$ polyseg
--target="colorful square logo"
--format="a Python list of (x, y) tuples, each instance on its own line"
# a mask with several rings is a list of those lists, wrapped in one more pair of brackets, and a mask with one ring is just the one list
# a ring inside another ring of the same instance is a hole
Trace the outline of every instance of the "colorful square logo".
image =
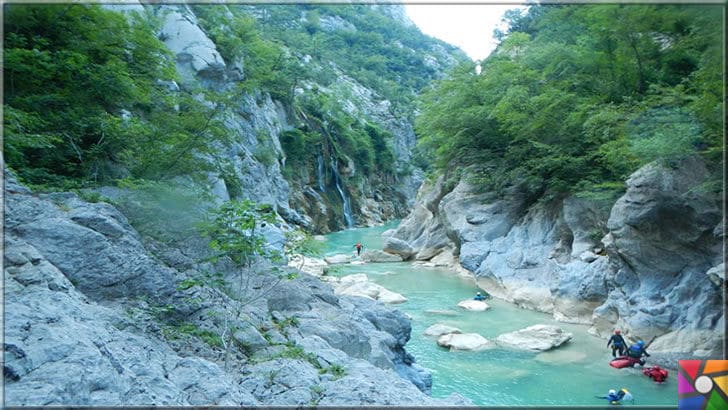
[(728, 360), (680, 360), (678, 364), (678, 410), (723, 410), (728, 409)]

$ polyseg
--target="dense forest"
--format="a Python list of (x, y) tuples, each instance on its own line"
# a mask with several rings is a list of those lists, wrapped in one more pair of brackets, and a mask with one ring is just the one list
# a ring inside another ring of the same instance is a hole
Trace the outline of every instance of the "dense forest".
[(555, 198), (569, 193), (613, 199), (623, 188), (625, 179), (640, 166), (655, 160), (671, 162), (688, 155), (701, 154), (715, 170), (714, 182), (695, 189), (720, 190), (723, 128), (722, 35), (722, 12), (719, 6), (654, 5), (545, 5), (507, 13), (508, 30), (497, 33), (501, 41), (497, 51), (483, 62), (481, 75), (476, 74), (472, 64), (463, 64), (446, 80), (439, 82), (425, 93), (416, 126), (420, 137), (420, 164), (440, 171), (470, 169), (470, 176), (482, 189), (499, 190), (518, 184), (537, 197)]
[[(701, 189), (718, 189), (722, 142), (722, 88), (721, 8), (717, 6), (650, 5), (536, 6), (506, 14), (508, 29), (497, 34), (502, 44), (482, 65), (482, 74), (475, 74), (473, 64), (443, 42), (441, 48), (460, 59), (461, 64), (439, 83), (437, 71), (425, 60), (426, 37), (415, 28), (388, 25), (383, 15), (366, 6), (300, 5), (232, 6), (225, 10), (204, 4), (191, 7), (229, 65), (245, 60), (245, 78), (224, 90), (190, 89), (170, 93), (169, 81), (178, 80), (172, 57), (157, 35), (161, 18), (150, 11), (130, 18), (94, 5), (5, 6), (4, 145), (7, 164), (26, 182), (38, 186), (70, 188), (108, 183), (123, 178), (167, 180), (179, 175), (200, 175), (216, 166), (199, 159), (227, 140), (220, 113), (243, 93), (262, 91), (287, 104), (298, 123), (280, 136), (287, 158), (283, 175), (294, 180), (302, 167), (312, 166), (321, 150), (345, 163), (352, 159), (364, 176), (376, 173), (385, 179), (409, 170), (395, 169), (390, 134), (371, 122), (343, 110), (336, 95), (324, 91), (344, 71), (388, 100), (400, 116), (413, 118), (415, 100), (419, 104), (416, 128), (420, 141), (416, 165), (429, 170), (467, 169), (483, 189), (498, 189), (520, 184), (537, 197), (576, 193), (611, 197), (621, 190), (626, 177), (643, 164), (658, 159), (668, 161), (695, 153), (704, 156), (717, 172), (714, 183)], [(256, 157), (263, 163), (281, 160), (261, 150)]]
[[(229, 172), (200, 159), (227, 143), (222, 111), (234, 105), (243, 93), (266, 93), (285, 104), (299, 123), (280, 137), (289, 161), (284, 170), (287, 178), (295, 178), (300, 168), (311, 164), (322, 147), (345, 163), (351, 158), (365, 176), (376, 171), (385, 176), (395, 174), (391, 136), (376, 124), (343, 111), (335, 96), (318, 89), (329, 86), (344, 72), (389, 99), (395, 110), (405, 117), (412, 115), (412, 102), (422, 88), (439, 74), (425, 62), (427, 42), (441, 44), (442, 54), (457, 52), (455, 48), (424, 35), (412, 25), (408, 30), (389, 23), (385, 17), (367, 6), (285, 5), (255, 6), (234, 5), (224, 8), (208, 5), (190, 6), (228, 65), (244, 64), (244, 78), (221, 90), (184, 85), (181, 92), (170, 92), (171, 81), (181, 82), (174, 66), (174, 59), (158, 34), (163, 17), (148, 9), (143, 13), (131, 13), (130, 18), (97, 5), (14, 5), (5, 7), (5, 73), (4, 119), (6, 160), (24, 182), (43, 189), (74, 188), (113, 183), (121, 178), (165, 181), (180, 175), (199, 176), (209, 171)], [(264, 164), (280, 160), (269, 150), (258, 150), (255, 159)], [(325, 29), (326, 21), (345, 25), (343, 30)], [(355, 22), (355, 27), (340, 16)]]
[(167, 81), (178, 79), (171, 53), (156, 36), (154, 30), (160, 23), (152, 14), (138, 15), (131, 19), (95, 5), (12, 5), (5, 7), (4, 82), (4, 145), (7, 163), (26, 182), (48, 188), (70, 188), (107, 183), (111, 180), (127, 177), (161, 180), (184, 174), (193, 175), (206, 168), (203, 162), (198, 160), (200, 153), (210, 152), (214, 143), (224, 139), (217, 108), (203, 103), (195, 94), (203, 93), (207, 99), (218, 99), (219, 106), (225, 102), (201, 89), (171, 94)]

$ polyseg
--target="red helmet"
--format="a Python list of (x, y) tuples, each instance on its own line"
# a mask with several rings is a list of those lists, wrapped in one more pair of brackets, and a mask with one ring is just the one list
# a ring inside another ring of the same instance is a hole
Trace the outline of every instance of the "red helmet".
[(616, 334), (620, 334), (622, 332), (618, 329), (617, 329), (613, 332)]

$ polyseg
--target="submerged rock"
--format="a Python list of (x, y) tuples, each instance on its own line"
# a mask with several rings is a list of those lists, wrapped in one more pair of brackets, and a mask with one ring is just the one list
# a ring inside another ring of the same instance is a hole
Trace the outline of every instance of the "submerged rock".
[(543, 363), (554, 364), (573, 363), (585, 361), (588, 359), (587, 353), (581, 351), (565, 350), (558, 349), (556, 350), (552, 350), (540, 353), (536, 355), (535, 360)]
[(457, 333), (450, 333), (442, 335), (438, 338), (437, 343), (440, 346), (449, 348), (452, 351), (456, 350), (473, 351), (478, 351), (496, 347), (494, 343), (475, 333), (467, 333), (463, 334)]
[(506, 347), (523, 350), (546, 351), (559, 346), (571, 339), (573, 335), (570, 333), (566, 333), (560, 328), (555, 326), (549, 325), (538, 324), (513, 332), (500, 335), (495, 340), (497, 344)]
[(458, 306), (467, 310), (476, 311), (484, 311), (490, 309), (490, 306), (486, 303), (482, 301), (474, 300), (464, 300), (458, 303), (457, 307)]
[(424, 311), (427, 314), (435, 315), (450, 316), (457, 316), (458, 312), (452, 310), (436, 309), (429, 309)]
[(423, 333), (423, 335), (428, 336), (435, 336), (437, 337), (448, 334), (460, 334), (463, 332), (458, 328), (439, 323), (437, 323), (427, 328)]

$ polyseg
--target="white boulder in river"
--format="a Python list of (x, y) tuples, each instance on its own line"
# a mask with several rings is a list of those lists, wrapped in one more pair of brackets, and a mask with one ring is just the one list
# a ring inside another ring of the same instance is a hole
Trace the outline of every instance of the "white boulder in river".
[(476, 311), (484, 311), (489, 309), (490, 307), (488, 304), (482, 301), (475, 300), (469, 299), (471, 300), (464, 300), (458, 303), (457, 307), (458, 306), (467, 310)]
[(369, 282), (365, 274), (357, 274), (343, 277), (337, 283), (333, 283), (334, 290), (337, 295), (344, 295), (364, 297), (376, 300), (386, 304), (394, 304), (406, 302), (407, 298), (395, 292), (393, 292), (373, 282)]
[(571, 339), (573, 335), (565, 332), (558, 326), (538, 324), (513, 332), (503, 334), (497, 337), (495, 341), (498, 345), (521, 350), (545, 351), (559, 346)]
[(402, 262), (403, 260), (402, 256), (392, 254), (379, 250), (365, 250), (361, 255), (361, 260), (372, 263)]
[(475, 333), (468, 333), (462, 334), (451, 333), (442, 335), (438, 338), (437, 343), (440, 346), (449, 348), (452, 351), (456, 350), (473, 351), (478, 351), (496, 347), (494, 343)]
[(455, 327), (450, 326), (438, 323), (427, 328), (423, 333), (426, 336), (434, 336), (438, 337), (447, 334), (453, 334), (451, 333), (462, 334), (461, 330)]
[(329, 256), (324, 257), (324, 261), (327, 263), (331, 265), (336, 264), (345, 264), (351, 262), (352, 258), (352, 255), (344, 254), (339, 254), (335, 255)]

